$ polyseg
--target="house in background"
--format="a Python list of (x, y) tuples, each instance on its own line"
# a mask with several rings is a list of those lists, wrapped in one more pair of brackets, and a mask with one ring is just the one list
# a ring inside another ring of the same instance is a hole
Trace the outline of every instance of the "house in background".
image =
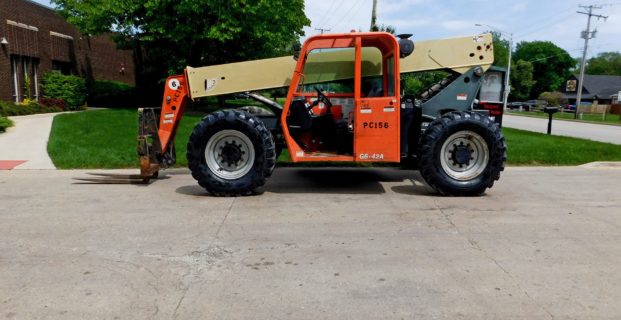
[(611, 106), (610, 113), (615, 114), (621, 114), (621, 103), (620, 98), (621, 94), (621, 90), (616, 94), (611, 96)]
[(41, 79), (44, 74), (53, 70), (66, 74), (75, 74), (87, 79), (120, 81), (135, 86), (134, 56), (132, 50), (117, 50), (114, 42), (107, 36), (88, 36), (82, 34), (53, 10), (47, 7), (28, 0), (0, 0), (0, 100), (20, 102), (25, 98), (38, 99), (41, 95)]
[[(619, 93), (621, 90), (621, 76), (597, 75), (589, 75), (585, 74), (581, 99), (582, 102), (590, 102), (594, 104), (599, 104), (610, 105), (612, 101), (612, 96)], [(561, 91), (564, 95), (564, 98), (568, 100), (569, 104), (576, 104), (576, 99), (579, 79), (579, 75), (575, 75), (566, 81), (564, 86)]]

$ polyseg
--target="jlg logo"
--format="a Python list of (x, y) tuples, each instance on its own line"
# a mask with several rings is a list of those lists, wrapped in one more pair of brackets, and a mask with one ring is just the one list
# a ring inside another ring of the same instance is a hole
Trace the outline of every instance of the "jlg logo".
[(389, 128), (389, 123), (387, 122), (364, 122), (363, 124), (363, 128), (376, 129), (385, 129)]

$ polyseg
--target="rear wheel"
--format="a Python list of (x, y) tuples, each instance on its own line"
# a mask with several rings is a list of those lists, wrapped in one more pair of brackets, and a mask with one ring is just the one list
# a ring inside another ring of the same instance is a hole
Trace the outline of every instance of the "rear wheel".
[(187, 151), (188, 164), (193, 176), (199, 184), (212, 194), (218, 196), (229, 196), (250, 195), (256, 193), (256, 189), (265, 184), (267, 178), (271, 176), (275, 165), (275, 148), (273, 138), (262, 122), (252, 115), (246, 112), (237, 110), (226, 110), (213, 113), (204, 118), (194, 129), (189, 139)]
[(487, 188), (491, 188), (495, 180), (499, 180), (500, 172), (504, 170), (504, 163), (506, 159), (506, 145), (499, 127), (487, 117), (473, 112), (452, 112), (433, 121), (427, 129), (423, 138), (420, 159), (420, 168), (421, 174), (428, 184), (438, 192), (444, 195), (470, 196), (482, 194)]

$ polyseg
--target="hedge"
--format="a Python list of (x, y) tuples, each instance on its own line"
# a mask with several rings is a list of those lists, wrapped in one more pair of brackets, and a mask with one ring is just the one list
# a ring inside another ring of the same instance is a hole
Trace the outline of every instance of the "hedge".
[(12, 102), (0, 101), (0, 115), (5, 117), (10, 116), (16, 116), (34, 114), (44, 113), (59, 112), (66, 110), (57, 105), (46, 105), (32, 101), (25, 104), (16, 104)]
[(42, 85), (44, 97), (51, 98), (62, 99), (67, 103), (69, 110), (77, 110), (85, 104), (87, 96), (87, 91), (85, 79), (72, 75), (64, 75), (58, 72), (53, 71), (44, 75)]
[(135, 108), (139, 106), (140, 100), (136, 88), (122, 82), (102, 80), (96, 80), (89, 84), (88, 93), (88, 105), (92, 107), (119, 108)]

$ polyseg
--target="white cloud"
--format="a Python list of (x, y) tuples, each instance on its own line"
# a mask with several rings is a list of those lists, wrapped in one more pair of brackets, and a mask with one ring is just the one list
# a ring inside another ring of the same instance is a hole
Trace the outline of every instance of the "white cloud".
[(461, 31), (465, 30), (470, 29), (476, 24), (478, 23), (477, 21), (469, 20), (445, 20), (440, 23), (441, 27), (449, 31)]

